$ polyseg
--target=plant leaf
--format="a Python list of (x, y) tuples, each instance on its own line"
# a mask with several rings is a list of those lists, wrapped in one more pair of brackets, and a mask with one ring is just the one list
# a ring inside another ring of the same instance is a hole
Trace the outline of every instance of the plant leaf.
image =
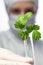
[(40, 28), (41, 27), (37, 25), (33, 25), (33, 29), (35, 30), (39, 30)]
[(32, 24), (28, 24), (26, 28), (28, 32), (29, 33), (33, 31), (33, 25)]
[(35, 30), (34, 30), (32, 34), (32, 38), (35, 40), (39, 40), (41, 37), (41, 33)]
[(33, 14), (32, 12), (29, 12), (24, 15), (24, 19), (30, 18)]

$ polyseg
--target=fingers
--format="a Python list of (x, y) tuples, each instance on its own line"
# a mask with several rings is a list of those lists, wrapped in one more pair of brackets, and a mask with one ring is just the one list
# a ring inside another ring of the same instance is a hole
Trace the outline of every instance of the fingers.
[(4, 59), (8, 60), (15, 61), (16, 57), (16, 56), (17, 55), (12, 52), (6, 49), (0, 48), (0, 59)]
[(34, 63), (33, 59), (28, 57), (27, 59), (26, 57), (26, 63), (34, 64)]
[(12, 61), (17, 62), (23, 62), (24, 63), (33, 64), (33, 59), (29, 57), (27, 58), (17, 55), (10, 51), (9, 50), (0, 48), (0, 59)]
[(19, 62), (16, 62), (4, 60), (0, 60), (0, 65), (31, 65), (31, 64)]

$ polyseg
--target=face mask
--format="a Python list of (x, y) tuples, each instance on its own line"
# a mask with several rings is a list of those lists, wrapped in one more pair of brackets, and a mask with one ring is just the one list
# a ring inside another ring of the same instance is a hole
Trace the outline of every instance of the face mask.
[(19, 15), (9, 15), (9, 23), (10, 29), (16, 36), (18, 39), (18, 29), (14, 27), (14, 23), (15, 24), (17, 20)]
[(19, 15), (15, 16), (17, 15), (10, 15), (9, 18), (9, 24), (11, 29), (12, 27), (13, 31), (15, 29), (14, 25), (17, 21)]

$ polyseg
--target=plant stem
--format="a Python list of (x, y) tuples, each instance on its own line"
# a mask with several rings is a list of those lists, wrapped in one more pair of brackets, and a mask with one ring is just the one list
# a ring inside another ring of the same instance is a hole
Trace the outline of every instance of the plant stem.
[(34, 62), (34, 65), (36, 65), (35, 55), (34, 50), (33, 40), (32, 37), (32, 32), (30, 35), (30, 38), (32, 50)]
[(25, 57), (28, 57), (27, 48), (27, 40), (24, 40), (24, 47), (25, 53)]

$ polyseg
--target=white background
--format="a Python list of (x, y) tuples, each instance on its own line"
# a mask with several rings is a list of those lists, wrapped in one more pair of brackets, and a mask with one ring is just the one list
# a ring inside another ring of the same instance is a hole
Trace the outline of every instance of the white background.
[[(3, 0), (0, 0), (0, 32), (5, 31), (9, 29), (8, 20), (8, 15), (7, 15), (5, 7), (4, 2)], [(43, 38), (43, 0), (39, 0), (39, 6), (36, 18), (37, 25), (38, 23), (40, 26), (40, 31), (42, 35), (42, 40)]]

